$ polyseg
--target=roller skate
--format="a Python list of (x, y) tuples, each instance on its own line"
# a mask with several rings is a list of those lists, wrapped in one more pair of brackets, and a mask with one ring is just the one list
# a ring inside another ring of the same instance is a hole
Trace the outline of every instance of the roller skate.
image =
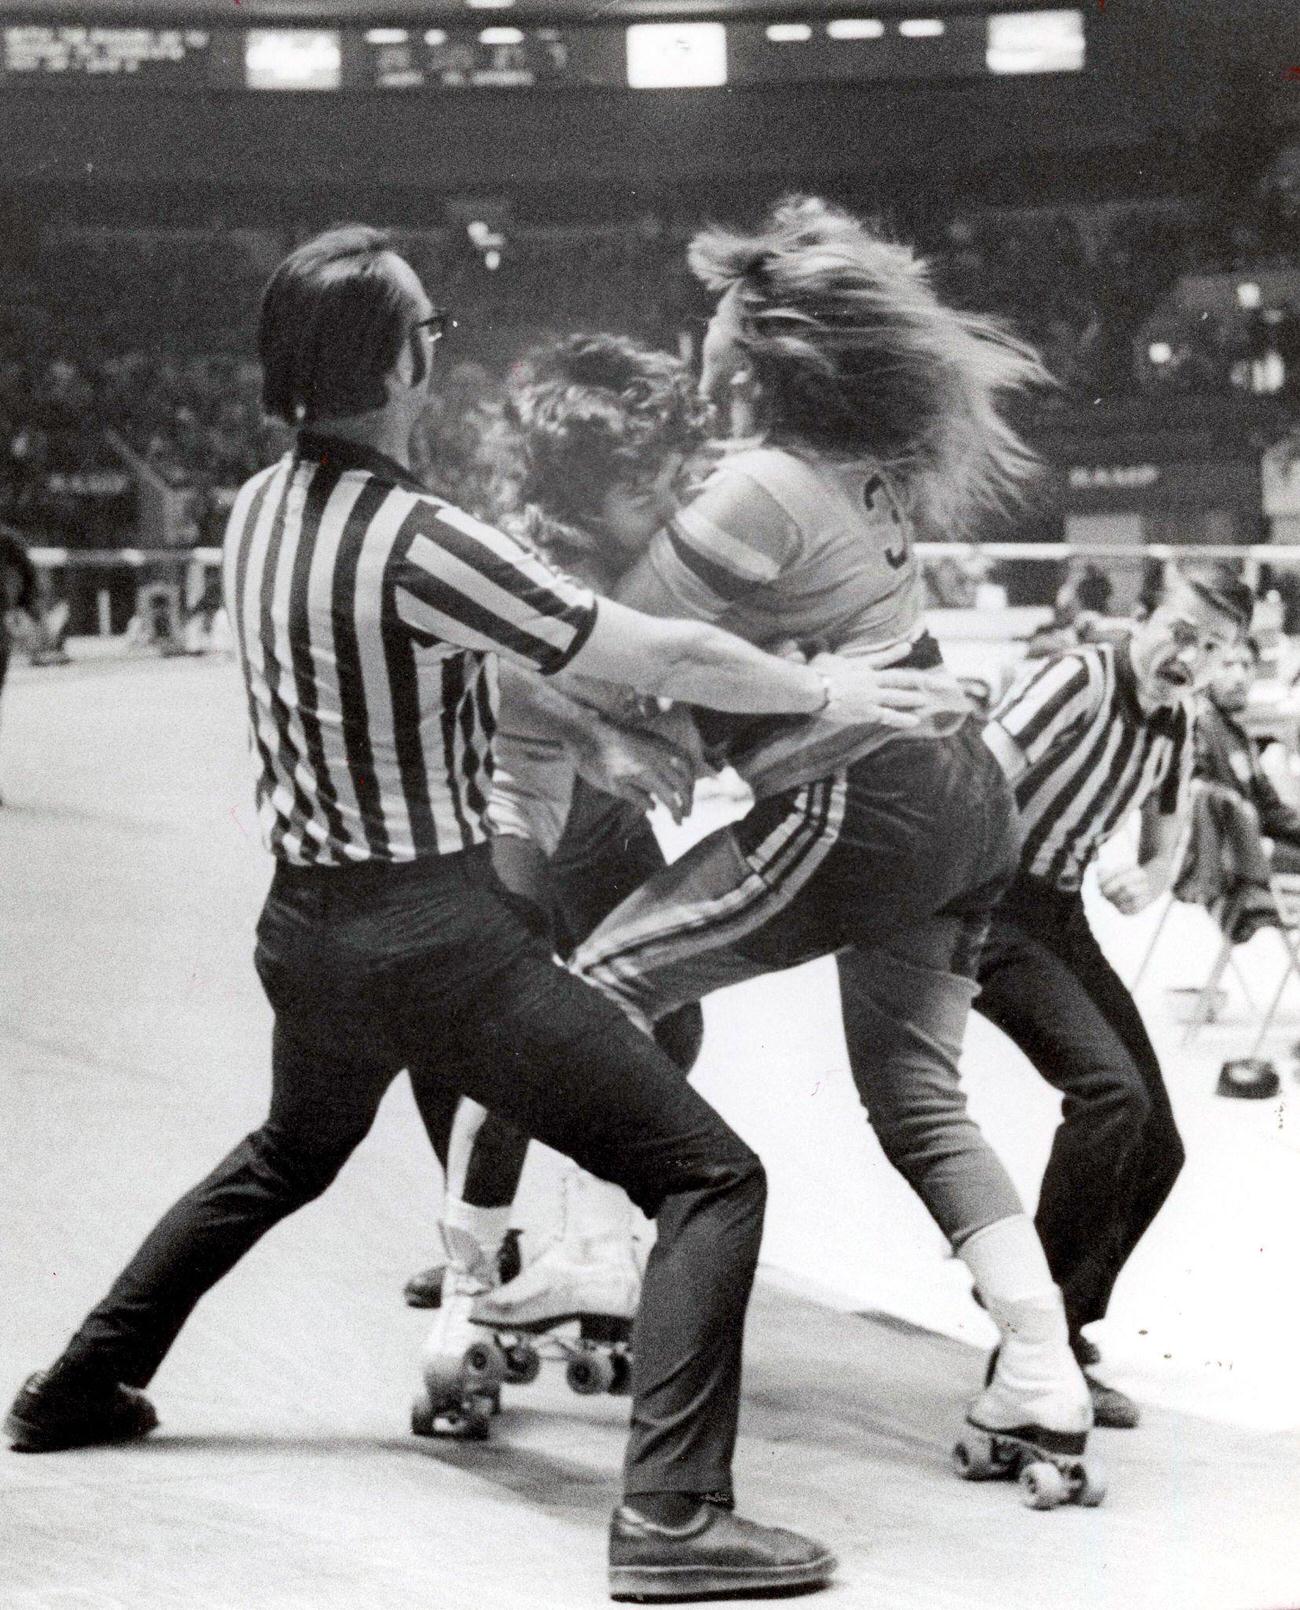
[(1067, 1502), (1093, 1508), (1105, 1499), (1106, 1477), (1098, 1461), (1083, 1458), (1093, 1415), (1088, 1385), (1068, 1346), (1059, 1299), (1054, 1292), (1051, 1298), (1015, 1304), (1017, 1312), (998, 1315), (1004, 1339), (992, 1361), (987, 1386), (968, 1408), (965, 1431), (953, 1449), (953, 1468), (966, 1480), (1018, 1480), (1027, 1507), (1049, 1510)]
[(488, 1333), (466, 1351), (466, 1373), (475, 1381), (498, 1393), (502, 1384), (525, 1385), (537, 1380), (544, 1359), (558, 1360), (564, 1364), (566, 1385), (577, 1395), (625, 1395), (631, 1391), (631, 1318), (583, 1311), (509, 1326), (479, 1319), (474, 1322)]
[[(436, 1309), (441, 1305), (443, 1283), (446, 1273), (446, 1262), (441, 1262), (420, 1270), (407, 1281), (403, 1289), (403, 1294), (406, 1305), (413, 1308)], [(504, 1284), (514, 1279), (521, 1272), (520, 1229), (512, 1228), (506, 1231), (496, 1262), (499, 1281)]]
[(565, 1178), (564, 1221), (560, 1235), (512, 1281), (478, 1298), (471, 1312), (472, 1323), (486, 1333), (470, 1350), (466, 1360), (476, 1377), (491, 1383), (527, 1384), (537, 1378), (544, 1356), (563, 1361), (569, 1389), (582, 1395), (630, 1391), (630, 1336), (641, 1288), (641, 1273), (631, 1233), (631, 1208), (622, 1192), (588, 1176), (574, 1174)]
[(470, 1318), (475, 1302), (490, 1290), (495, 1281), (494, 1262), (467, 1232), (444, 1224), (442, 1231), (448, 1253), (439, 1311), (421, 1353), (422, 1387), (412, 1404), (411, 1429), (416, 1436), (441, 1436), (473, 1440), (487, 1438), (490, 1419), (500, 1408), (500, 1379), (490, 1380), (474, 1369), (466, 1354), (481, 1339)]

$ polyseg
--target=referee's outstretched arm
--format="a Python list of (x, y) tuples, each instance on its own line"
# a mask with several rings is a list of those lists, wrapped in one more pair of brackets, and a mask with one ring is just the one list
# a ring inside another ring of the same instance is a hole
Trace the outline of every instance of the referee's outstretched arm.
[(936, 673), (874, 669), (868, 662), (824, 655), (811, 665), (775, 657), (710, 624), (652, 617), (602, 597), (591, 632), (562, 673), (614, 682), (645, 693), (730, 712), (820, 714), (847, 724), (878, 722), (897, 727), (915, 727), (924, 709), (949, 697), (948, 678)]

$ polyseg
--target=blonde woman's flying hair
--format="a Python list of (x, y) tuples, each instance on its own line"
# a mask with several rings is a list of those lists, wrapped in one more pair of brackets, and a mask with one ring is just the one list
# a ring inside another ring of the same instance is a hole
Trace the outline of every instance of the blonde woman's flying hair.
[(960, 540), (969, 535), (982, 514), (1005, 512), (1020, 500), (1039, 463), (1000, 410), (1004, 399), (1025, 388), (1051, 382), (1035, 351), (993, 319), (959, 311), (942, 303), (932, 290), (926, 265), (910, 247), (886, 239), (863, 222), (815, 198), (791, 197), (778, 204), (761, 230), (748, 235), (710, 227), (692, 241), (687, 258), (694, 274), (715, 293), (734, 289), (740, 348), (757, 382), (767, 440), (840, 458), (866, 457), (878, 461), (932, 535)]

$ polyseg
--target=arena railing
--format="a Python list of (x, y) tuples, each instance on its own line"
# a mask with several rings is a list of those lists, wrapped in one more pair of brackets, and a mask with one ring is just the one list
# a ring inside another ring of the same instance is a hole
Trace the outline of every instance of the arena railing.
[[(1194, 566), (1228, 561), (1279, 618), (1278, 627), (1300, 636), (1300, 544), (1207, 545), (1061, 543), (937, 542), (917, 544), (926, 582), (928, 616), (938, 637), (955, 648), (969, 643), (971, 652), (959, 651), (963, 662), (979, 657), (978, 643), (999, 644), (1004, 654), (1015, 649), (1051, 620), (1061, 591), (1087, 578), (1107, 596), (1099, 606), (1078, 598), (1079, 606), (1107, 616), (1129, 615), (1154, 570), (1170, 562)], [(220, 607), (220, 549), (215, 547), (82, 549), (39, 544), (29, 551), (43, 578), (46, 602), (66, 606), (68, 636), (103, 639), (99, 652), (112, 652), (113, 640), (139, 640), (139, 630), (129, 639), (128, 629), (139, 622), (142, 595), (163, 603), (182, 629), (202, 615), (211, 618)]]

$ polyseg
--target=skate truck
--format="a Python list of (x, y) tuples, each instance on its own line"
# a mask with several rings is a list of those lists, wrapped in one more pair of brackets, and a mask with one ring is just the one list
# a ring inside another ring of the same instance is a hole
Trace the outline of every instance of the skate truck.
[(631, 1391), (631, 1320), (620, 1317), (579, 1313), (554, 1317), (531, 1324), (482, 1323), (483, 1337), (469, 1344), (456, 1367), (447, 1368), (445, 1358), (426, 1355), (423, 1364), (423, 1384), (412, 1405), (411, 1428), (414, 1435), (483, 1439), (488, 1436), (491, 1416), (499, 1411), (502, 1385), (527, 1386), (539, 1378), (544, 1360), (563, 1363), (567, 1387), (580, 1396), (625, 1395)]
[(1036, 1426), (994, 1431), (968, 1418), (964, 1432), (954, 1446), (951, 1460), (958, 1475), (969, 1481), (1018, 1480), (1024, 1504), (1033, 1509), (1046, 1510), (1070, 1503), (1093, 1508), (1103, 1503), (1107, 1488), (1104, 1470), (1098, 1461), (1083, 1457), (1087, 1433), (1059, 1433)]

